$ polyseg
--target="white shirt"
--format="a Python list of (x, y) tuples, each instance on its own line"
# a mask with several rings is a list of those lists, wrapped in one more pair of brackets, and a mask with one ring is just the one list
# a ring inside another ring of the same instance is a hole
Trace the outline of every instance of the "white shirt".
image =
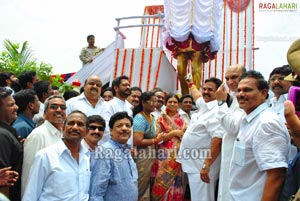
[[(182, 166), (182, 170), (187, 173), (199, 173), (205, 159), (209, 153), (211, 139), (215, 137), (221, 138), (225, 132), (219, 122), (216, 118), (216, 114), (218, 110), (217, 102), (216, 100), (205, 103), (203, 98), (198, 99), (199, 101), (199, 112), (192, 115), (191, 121), (186, 131), (183, 136), (182, 140), (178, 154), (177, 160)], [(219, 166), (219, 161), (220, 160), (216, 159), (211, 167), (210, 171), (213, 175), (218, 172)]]
[(89, 145), (84, 138), (81, 140), (81, 145), (87, 149), (92, 152), (94, 151)]
[(72, 155), (70, 151), (61, 139), (59, 142), (42, 150), (37, 153), (32, 166), (28, 180), (28, 183), (22, 201), (47, 201), (51, 200), (72, 201), (87, 201), (89, 197), (90, 172), (90, 152), (81, 145), (80, 147), (78, 164)]
[(229, 188), (231, 200), (241, 200), (246, 201), (261, 200), (262, 195), (267, 175), (267, 170), (282, 167), (287, 168), (290, 138), (286, 126), (280, 121), (278, 116), (269, 108), (266, 103), (263, 103), (253, 111), (242, 119), (240, 130), (234, 145), (230, 175)]
[(222, 139), (221, 158), (221, 164), (219, 182), (218, 201), (223, 201), (221, 200), (227, 201), (230, 199), (228, 182), (229, 184), (229, 174), (232, 155), (233, 149), (233, 145), (238, 133), (241, 119), (245, 114), (243, 110), (239, 108), (239, 105), (236, 98), (235, 93), (232, 93), (233, 100), (229, 109), (226, 103), (225, 103), (220, 106), (216, 117), (220, 121), (226, 132)]
[(23, 195), (26, 185), (27, 179), (29, 174), (30, 168), (33, 162), (36, 153), (40, 150), (44, 148), (59, 142), (62, 136), (62, 132), (52, 125), (49, 121), (45, 120), (45, 122), (41, 125), (33, 130), (27, 138), (24, 143), (24, 153), (22, 171), (22, 181), (21, 179), (22, 186), (21, 190), (22, 194)]
[(72, 98), (66, 101), (66, 104), (67, 108), (66, 113), (67, 115), (71, 113), (71, 112), (75, 110), (79, 110), (81, 111), (88, 116), (95, 115), (99, 115), (103, 117), (104, 113), (104, 110), (106, 106), (106, 102), (100, 97), (95, 107), (90, 103), (84, 94), (84, 93), (79, 94), (81, 95)]
[(286, 123), (285, 117), (284, 114), (284, 107), (283, 105), (284, 103), (287, 99), (288, 94), (287, 93), (285, 94), (280, 95), (279, 100), (278, 98), (278, 101), (276, 97), (273, 97), (270, 101), (272, 110), (274, 110), (279, 116), (281, 121), (285, 123)]
[(182, 117), (186, 124), (188, 126), (190, 122), (192, 114), (196, 113), (192, 111), (190, 111), (190, 114), (186, 113), (185, 111), (180, 108), (178, 111), (181, 117)]
[(33, 120), (36, 124), (37, 126), (41, 125), (44, 121), (43, 117), (44, 113), (44, 107), (45, 109), (44, 103), (43, 103), (39, 101), (40, 105), (39, 109), (39, 113), (34, 115)]
[(159, 116), (160, 118), (160, 116), (162, 113), (166, 108), (166, 106), (164, 105), (162, 106), (160, 111), (155, 108), (155, 111), (151, 112), (151, 113), (155, 118), (156, 120)]
[[(108, 141), (110, 138), (109, 125), (109, 121), (112, 115), (118, 112), (123, 112), (123, 111), (127, 112), (130, 117), (133, 117), (133, 113), (130, 106), (131, 104), (126, 100), (124, 101), (116, 97), (115, 96), (112, 100), (108, 101), (106, 106), (105, 109), (103, 118), (105, 119), (106, 123), (106, 128), (104, 134), (102, 138), (99, 142), (99, 144), (101, 144)], [(130, 145), (133, 145), (133, 133), (131, 133), (131, 135), (127, 143)]]

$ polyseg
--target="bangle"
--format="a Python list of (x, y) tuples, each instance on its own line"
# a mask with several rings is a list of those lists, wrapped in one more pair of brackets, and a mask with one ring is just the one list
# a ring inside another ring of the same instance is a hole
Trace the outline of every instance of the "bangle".
[(156, 136), (155, 140), (155, 144), (158, 144), (158, 138)]
[(192, 82), (190, 83), (188, 83), (188, 88), (192, 88), (194, 85), (194, 83)]
[(152, 138), (151, 141), (152, 139), (152, 144), (155, 144), (155, 139)]

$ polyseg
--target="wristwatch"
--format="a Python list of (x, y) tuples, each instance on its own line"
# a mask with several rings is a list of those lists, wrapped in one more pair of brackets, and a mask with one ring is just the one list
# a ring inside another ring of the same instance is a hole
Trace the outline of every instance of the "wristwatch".
[(202, 169), (208, 169), (210, 167), (204, 163), (202, 167)]
[(222, 100), (218, 100), (218, 106), (224, 105), (223, 104), (227, 101)]

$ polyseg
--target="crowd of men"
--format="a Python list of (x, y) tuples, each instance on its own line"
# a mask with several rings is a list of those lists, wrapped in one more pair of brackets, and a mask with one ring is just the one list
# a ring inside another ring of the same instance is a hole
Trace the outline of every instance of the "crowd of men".
[[(82, 93), (66, 100), (62, 94), (54, 94), (49, 81), (39, 81), (35, 72), (24, 72), (16, 79), (13, 74), (0, 72), (0, 192), (13, 201), (60, 200), (138, 200), (137, 168), (134, 161), (133, 138), (132, 128), (133, 124), (133, 108), (139, 106), (142, 90), (138, 87), (131, 87), (129, 78), (124, 75), (113, 80), (111, 90), (106, 90), (110, 93), (102, 93), (102, 82), (98, 76), (92, 75), (84, 83)], [(195, 201), (200, 200), (286, 200), (296, 193), (299, 187), (292, 179), (298, 176), (288, 168), (291, 161), (298, 165), (297, 147), (299, 147), (298, 137), (291, 125), (299, 125), (294, 115), (294, 109), (289, 102), (285, 103), (290, 86), (299, 84), (285, 79), (292, 71), (289, 65), (274, 68), (267, 81), (258, 71), (247, 71), (242, 65), (232, 65), (227, 68), (225, 75), (225, 83), (214, 77), (206, 79), (201, 89), (197, 89), (192, 80), (187, 80), (190, 94), (181, 95), (179, 113), (187, 126), (180, 145), (177, 161), (188, 179), (183, 185), (189, 184), (191, 200)], [(152, 89), (157, 101), (153, 117), (158, 118), (165, 109), (165, 96), (167, 92), (160, 88)], [(123, 159), (118, 163), (112, 162), (116, 150), (122, 150), (117, 156)], [(113, 152), (108, 156), (102, 149), (109, 149)], [(269, 98), (269, 89), (273, 92), (274, 97)], [(105, 99), (101, 95), (114, 97)], [(207, 155), (202, 152), (208, 150)], [(286, 124), (290, 126), (288, 131)]]

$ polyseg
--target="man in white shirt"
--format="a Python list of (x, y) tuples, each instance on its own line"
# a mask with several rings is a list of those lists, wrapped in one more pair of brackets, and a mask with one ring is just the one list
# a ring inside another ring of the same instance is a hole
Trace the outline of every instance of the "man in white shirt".
[(232, 157), (233, 145), (239, 130), (240, 119), (244, 114), (244, 110), (240, 109), (236, 98), (236, 92), (241, 75), (247, 71), (242, 65), (236, 64), (230, 66), (226, 69), (225, 76), (226, 84), (229, 90), (229, 93), (232, 99), (231, 105), (224, 104), (228, 98), (228, 93), (224, 85), (220, 86), (216, 93), (216, 97), (218, 101), (219, 109), (217, 114), (217, 118), (226, 131), (226, 133), (223, 137), (222, 142), (221, 161), (221, 165), (219, 181), (218, 196), (218, 201), (225, 201), (229, 200), (229, 189), (228, 185), (229, 179), (229, 172), (231, 159)]
[(156, 88), (151, 91), (155, 94), (155, 95), (157, 98), (157, 102), (155, 106), (155, 111), (150, 114), (154, 115), (155, 119), (156, 119), (160, 116), (162, 112), (165, 108), (165, 95), (164, 91), (160, 88)]
[(68, 100), (66, 104), (67, 104), (67, 114), (68, 114), (75, 110), (79, 110), (86, 114), (87, 116), (94, 115), (98, 115), (103, 116), (105, 107), (105, 102), (101, 96), (101, 91), (102, 83), (99, 77), (95, 75), (91, 75), (93, 76), (88, 77), (84, 84), (84, 92), (79, 95)]
[(191, 115), (196, 112), (194, 112), (192, 111), (193, 101), (193, 97), (191, 95), (187, 94), (183, 95), (180, 99), (179, 104), (180, 102), (180, 106), (179, 113), (184, 120), (187, 126), (189, 125), (191, 119)]
[(190, 91), (194, 97), (198, 97), (196, 100), (199, 110), (197, 113), (193, 114), (189, 125), (183, 136), (178, 154), (177, 161), (182, 164), (182, 169), (188, 176), (191, 195), (191, 199), (194, 201), (207, 200), (215, 200), (214, 197), (215, 188), (219, 173), (220, 165), (220, 159), (219, 154), (221, 150), (222, 137), (225, 131), (224, 130), (216, 118), (216, 114), (218, 110), (217, 102), (215, 94), (218, 88), (222, 83), (222, 81), (216, 78), (210, 78), (205, 81), (202, 93), (200, 93), (192, 83), (189, 84), (190, 88)]
[(279, 116), (281, 120), (285, 123), (286, 121), (284, 117), (284, 109), (283, 104), (286, 99), (287, 101), (288, 92), (293, 83), (289, 81), (284, 80), (285, 77), (291, 73), (292, 73), (292, 70), (289, 65), (285, 65), (283, 66), (274, 68), (269, 77), (269, 86), (270, 90), (274, 93), (274, 97), (270, 100), (271, 106), (271, 107)]
[(61, 95), (52, 95), (46, 99), (45, 104), (44, 116), (45, 120), (43, 124), (33, 130), (30, 134), (26, 139), (24, 143), (24, 156), (22, 170), (22, 181), (21, 179), (22, 187), (22, 195), (23, 195), (26, 185), (27, 180), (31, 166), (33, 162), (35, 155), (38, 151), (44, 148), (54, 144), (61, 140), (62, 134), (61, 130), (66, 116), (66, 105), (64, 100)]
[(90, 152), (85, 147), (80, 144), (87, 131), (88, 121), (86, 115), (80, 111), (73, 111), (67, 117), (63, 127), (63, 134), (64, 138), (57, 143), (38, 152), (33, 162), (28, 179), (28, 184), (26, 187), (22, 201), (35, 201), (58, 200), (62, 201), (73, 200), (88, 201), (89, 197), (89, 185), (91, 172), (90, 171)]
[[(127, 76), (123, 75), (124, 76), (120, 76), (113, 80), (112, 85), (113, 92), (114, 98), (108, 102), (107, 103), (103, 117), (105, 119), (106, 123), (106, 129), (103, 137), (100, 142), (101, 143), (108, 141), (110, 138), (109, 128), (108, 123), (112, 115), (118, 112), (123, 112), (123, 111), (127, 112), (130, 117), (133, 117), (133, 113), (131, 108), (131, 104), (127, 101), (127, 98), (130, 94), (130, 86), (129, 79)], [(132, 134), (129, 140), (128, 139), (128, 144), (133, 145), (133, 136)]]
[(234, 144), (229, 184), (230, 200), (241, 200), (245, 201), (262, 200), (278, 200), (280, 191), (285, 178), (285, 174), (288, 163), (288, 157), (290, 138), (286, 127), (275, 112), (271, 110), (265, 102), (268, 95), (268, 84), (260, 73), (256, 71), (249, 71), (243, 74), (239, 83), (236, 95), (240, 108), (244, 110), (245, 114), (241, 121), (239, 132), (236, 140)]

